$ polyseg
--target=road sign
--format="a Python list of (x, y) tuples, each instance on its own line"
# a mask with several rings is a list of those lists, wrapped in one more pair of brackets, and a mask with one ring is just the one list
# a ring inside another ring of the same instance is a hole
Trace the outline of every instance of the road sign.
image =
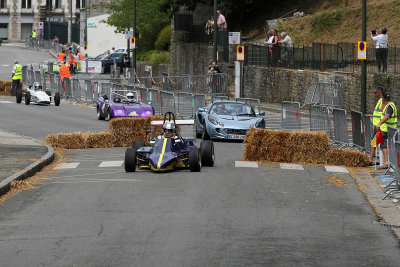
[(240, 44), (240, 32), (229, 32), (229, 44)]
[(239, 61), (243, 61), (244, 59), (244, 46), (238, 46), (237, 49), (237, 60)]
[(39, 29), (44, 29), (44, 23), (43, 22), (39, 22)]
[(358, 44), (358, 59), (366, 60), (367, 59), (366, 54), (367, 56), (367, 43), (363, 41), (359, 41)]
[(88, 52), (88, 47), (89, 46), (85, 45), (84, 44), (83, 49), (84, 54), (86, 54), (87, 56)]
[(137, 38), (134, 37), (130, 38), (130, 47), (131, 49), (135, 49), (136, 47), (136, 39)]
[(123, 32), (125, 33), (125, 39), (127, 39), (127, 40), (132, 38), (133, 36), (133, 31), (127, 31)]

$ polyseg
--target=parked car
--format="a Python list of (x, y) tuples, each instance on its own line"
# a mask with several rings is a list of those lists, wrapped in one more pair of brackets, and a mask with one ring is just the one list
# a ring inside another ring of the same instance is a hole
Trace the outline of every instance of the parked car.
[(111, 66), (114, 64), (114, 60), (117, 65), (118, 68), (119, 66), (122, 74), (123, 66), (123, 61), (125, 53), (113, 53), (102, 59), (102, 73), (110, 73)]

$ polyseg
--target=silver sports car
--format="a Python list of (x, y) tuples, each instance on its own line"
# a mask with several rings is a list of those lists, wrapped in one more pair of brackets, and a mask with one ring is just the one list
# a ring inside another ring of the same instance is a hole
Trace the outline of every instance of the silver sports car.
[(211, 139), (243, 140), (247, 132), (251, 127), (260, 128), (265, 128), (265, 119), (261, 116), (265, 115), (265, 112), (255, 113), (254, 109), (249, 105), (243, 102), (228, 100), (220, 100), (214, 102), (203, 108), (199, 108), (196, 113), (195, 122), (195, 127), (196, 135), (199, 139), (201, 136), (204, 140)]

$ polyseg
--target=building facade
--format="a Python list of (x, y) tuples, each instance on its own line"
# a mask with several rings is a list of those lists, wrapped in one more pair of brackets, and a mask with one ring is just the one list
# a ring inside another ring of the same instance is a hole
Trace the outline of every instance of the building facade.
[(80, 9), (84, 8), (88, 8), (88, 13), (92, 14), (104, 11), (100, 4), (107, 1), (105, 0), (89, 0), (90, 5), (86, 6), (86, 0), (0, 0), (0, 39), (12, 41), (22, 41), (31, 35), (32, 31), (35, 30), (40, 36), (39, 22), (41, 21), (40, 12), (40, 7), (43, 6), (52, 11), (51, 12), (50, 18), (44, 18), (45, 21), (60, 22), (70, 22), (72, 13), (72, 22), (79, 22), (80, 14)]

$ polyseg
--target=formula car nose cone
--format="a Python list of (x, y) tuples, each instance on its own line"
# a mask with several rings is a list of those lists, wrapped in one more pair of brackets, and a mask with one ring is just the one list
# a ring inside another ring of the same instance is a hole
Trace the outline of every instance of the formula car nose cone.
[(149, 158), (151, 169), (155, 171), (164, 171), (171, 170), (175, 167), (176, 163), (176, 154), (174, 151), (174, 145), (171, 138), (164, 138), (159, 140), (155, 148), (153, 153)]

